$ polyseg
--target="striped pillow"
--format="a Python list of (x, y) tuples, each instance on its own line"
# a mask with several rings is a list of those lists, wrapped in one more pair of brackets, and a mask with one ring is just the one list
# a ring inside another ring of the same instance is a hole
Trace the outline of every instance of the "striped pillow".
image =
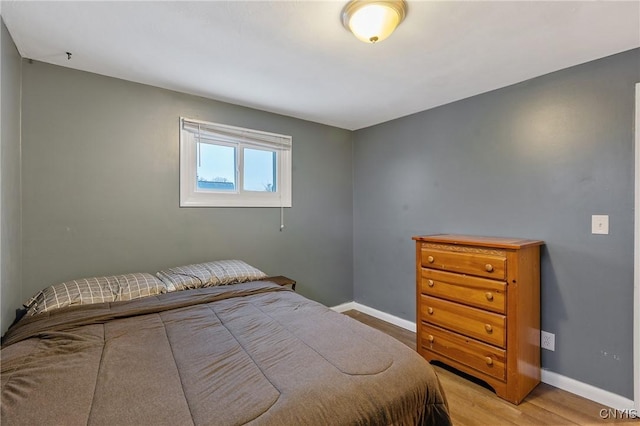
[(37, 293), (23, 305), (28, 309), (26, 315), (34, 315), (68, 306), (109, 302), (130, 300), (168, 292), (164, 283), (149, 273), (134, 273), (125, 275), (84, 278), (53, 285), (44, 289)]
[(241, 260), (221, 260), (189, 265), (171, 268), (161, 271), (156, 274), (158, 278), (164, 282), (169, 291), (182, 290), (231, 284), (259, 280), (268, 276), (265, 273)]

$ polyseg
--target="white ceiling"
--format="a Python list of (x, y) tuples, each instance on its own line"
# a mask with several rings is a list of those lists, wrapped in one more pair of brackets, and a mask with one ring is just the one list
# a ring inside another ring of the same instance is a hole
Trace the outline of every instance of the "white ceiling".
[[(543, 1), (485, 2), (409, 1), (407, 18), (390, 38), (376, 45), (362, 43), (342, 27), (339, 14), (347, 1), (232, 1), (188, 2), (148, 1), (120, 2), (55, 1), (39, 2), (3, 0), (1, 13), (22, 57), (197, 95), (353, 130), (366, 127), (640, 46), (640, 2)], [(73, 52), (68, 61), (66, 51)]]

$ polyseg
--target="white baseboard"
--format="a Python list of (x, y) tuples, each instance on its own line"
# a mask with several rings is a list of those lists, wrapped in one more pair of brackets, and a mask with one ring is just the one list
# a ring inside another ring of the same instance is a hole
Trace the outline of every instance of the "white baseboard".
[[(542, 368), (541, 373), (541, 381), (545, 383), (563, 390), (593, 401), (608, 407), (620, 410), (631, 409), (635, 408), (634, 401), (613, 393)], [(344, 312), (350, 310), (355, 310), (385, 321), (416, 333), (416, 325), (415, 323), (355, 302), (349, 302), (330, 308), (338, 312)]]
[(634, 401), (608, 391), (596, 387), (559, 374), (543, 368), (541, 371), (541, 380), (542, 382), (585, 398), (593, 401), (608, 407), (620, 410), (630, 409), (634, 409)]
[(349, 302), (330, 308), (333, 310), (339, 312), (344, 312), (350, 310), (356, 310), (363, 313), (411, 331), (416, 333), (416, 325), (415, 323), (378, 310), (355, 302)]
[(348, 302), (340, 305), (334, 306), (329, 309), (331, 309), (337, 312), (341, 313), (350, 310), (355, 310), (356, 308), (356, 303), (354, 302)]

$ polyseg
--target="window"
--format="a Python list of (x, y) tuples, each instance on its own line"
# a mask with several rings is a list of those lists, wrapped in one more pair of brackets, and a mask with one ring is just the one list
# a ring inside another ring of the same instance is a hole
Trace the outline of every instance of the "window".
[(291, 207), (291, 154), (292, 138), (288, 136), (235, 127), (184, 118), (180, 118), (180, 207)]

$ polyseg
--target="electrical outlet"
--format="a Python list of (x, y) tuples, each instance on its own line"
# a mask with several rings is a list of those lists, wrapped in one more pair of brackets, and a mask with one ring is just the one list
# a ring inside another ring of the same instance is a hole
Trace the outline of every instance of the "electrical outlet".
[(543, 331), (541, 331), (541, 346), (544, 350), (545, 349), (552, 351), (555, 351), (555, 334)]

